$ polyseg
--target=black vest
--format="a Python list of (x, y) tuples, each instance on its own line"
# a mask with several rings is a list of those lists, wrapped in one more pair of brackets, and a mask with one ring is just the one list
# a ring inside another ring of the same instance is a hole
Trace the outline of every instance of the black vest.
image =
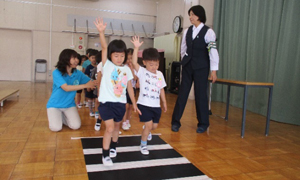
[(210, 68), (209, 54), (208, 52), (207, 45), (208, 45), (205, 41), (204, 37), (207, 32), (207, 31), (209, 28), (208, 26), (204, 25), (200, 31), (195, 38), (194, 40), (192, 37), (192, 33), (193, 26), (190, 26), (187, 32), (186, 37), (186, 41), (187, 49), (186, 53), (189, 54), (184, 56), (181, 62), (183, 66), (187, 64), (190, 60), (193, 68), (194, 69), (206, 68)]

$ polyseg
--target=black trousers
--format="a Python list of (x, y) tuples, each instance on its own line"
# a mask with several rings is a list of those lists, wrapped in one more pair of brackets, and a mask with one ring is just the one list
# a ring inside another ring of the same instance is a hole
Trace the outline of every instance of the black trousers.
[(208, 86), (208, 82), (209, 68), (193, 69), (193, 68), (190, 61), (189, 63), (182, 67), (182, 79), (175, 107), (173, 112), (172, 119), (172, 125), (179, 127), (181, 126), (180, 120), (183, 114), (187, 101), (193, 81), (194, 83), (195, 102), (197, 115), (198, 122), (197, 127), (202, 127), (206, 129), (209, 125), (209, 120), (208, 99), (207, 90)]

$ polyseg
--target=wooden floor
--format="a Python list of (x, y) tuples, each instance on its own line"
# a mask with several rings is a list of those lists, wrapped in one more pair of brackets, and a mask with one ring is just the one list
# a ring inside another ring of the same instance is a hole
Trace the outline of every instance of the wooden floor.
[[(171, 145), (180, 153), (187, 158), (204, 173), (210, 177), (217, 180), (279, 179), (300, 179), (300, 126), (278, 123), (271, 120), (269, 137), (264, 137), (265, 123), (265, 117), (251, 112), (247, 112), (245, 138), (240, 138), (242, 112), (240, 108), (230, 107), (229, 118), (228, 122), (216, 115), (210, 116), (210, 127), (209, 134), (196, 134), (196, 117), (194, 101), (189, 100), (181, 122), (182, 126), (177, 134), (170, 130), (171, 117), (176, 98), (175, 94), (167, 94), (168, 112), (163, 114), (158, 129), (153, 133), (161, 133), (161, 138)], [(20, 98), (13, 96), (6, 101), (0, 111), (0, 179), (36, 179), (46, 180), (51, 179), (57, 180), (64, 179), (81, 180), (88, 179), (80, 140), (71, 140), (71, 137), (103, 136), (103, 126), (98, 133), (94, 129), (95, 119), (88, 116), (88, 108), (78, 109), (82, 120), (82, 126), (80, 130), (71, 130), (66, 127), (60, 132), (51, 132), (48, 128), (46, 109), (46, 104), (51, 92), (52, 83), (8, 82), (0, 80), (0, 88), (20, 88)], [(143, 126), (138, 120), (138, 115), (134, 114), (131, 122), (132, 128), (128, 131), (123, 131), (124, 135), (140, 134)], [(212, 102), (212, 113), (219, 115), (225, 115), (225, 103)]]

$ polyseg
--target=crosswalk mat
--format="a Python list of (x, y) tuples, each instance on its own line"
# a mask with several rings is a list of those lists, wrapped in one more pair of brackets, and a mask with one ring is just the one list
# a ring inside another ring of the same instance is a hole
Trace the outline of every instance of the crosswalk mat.
[(109, 180), (158, 180), (162, 179), (191, 180), (207, 180), (211, 179), (198, 169), (187, 159), (181, 155), (157, 135), (153, 135), (152, 140), (148, 142), (149, 155), (143, 155), (140, 151), (140, 146), (141, 136), (120, 136), (118, 141), (117, 150), (117, 157), (113, 158), (113, 166), (104, 166), (102, 163), (102, 137), (92, 138), (81, 138), (86, 167), (89, 179), (94, 180), (102, 179)]

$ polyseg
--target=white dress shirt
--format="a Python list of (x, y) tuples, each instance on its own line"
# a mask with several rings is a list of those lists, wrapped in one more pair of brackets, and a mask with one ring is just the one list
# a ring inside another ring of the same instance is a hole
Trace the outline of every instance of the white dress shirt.
[[(210, 69), (213, 70), (218, 70), (219, 59), (219, 55), (217, 49), (213, 48), (211, 48), (209, 52), (210, 64)], [(214, 31), (213, 31), (210, 27), (204, 37), (205, 41), (208, 45), (209, 42), (215, 42), (216, 40), (216, 36)], [(182, 38), (181, 47), (181, 58), (183, 58), (186, 53), (187, 48), (186, 41), (186, 35), (188, 28), (184, 31)], [(193, 24), (193, 31), (192, 38), (194, 39), (200, 31), (204, 25), (202, 22), (198, 27), (195, 27)]]

